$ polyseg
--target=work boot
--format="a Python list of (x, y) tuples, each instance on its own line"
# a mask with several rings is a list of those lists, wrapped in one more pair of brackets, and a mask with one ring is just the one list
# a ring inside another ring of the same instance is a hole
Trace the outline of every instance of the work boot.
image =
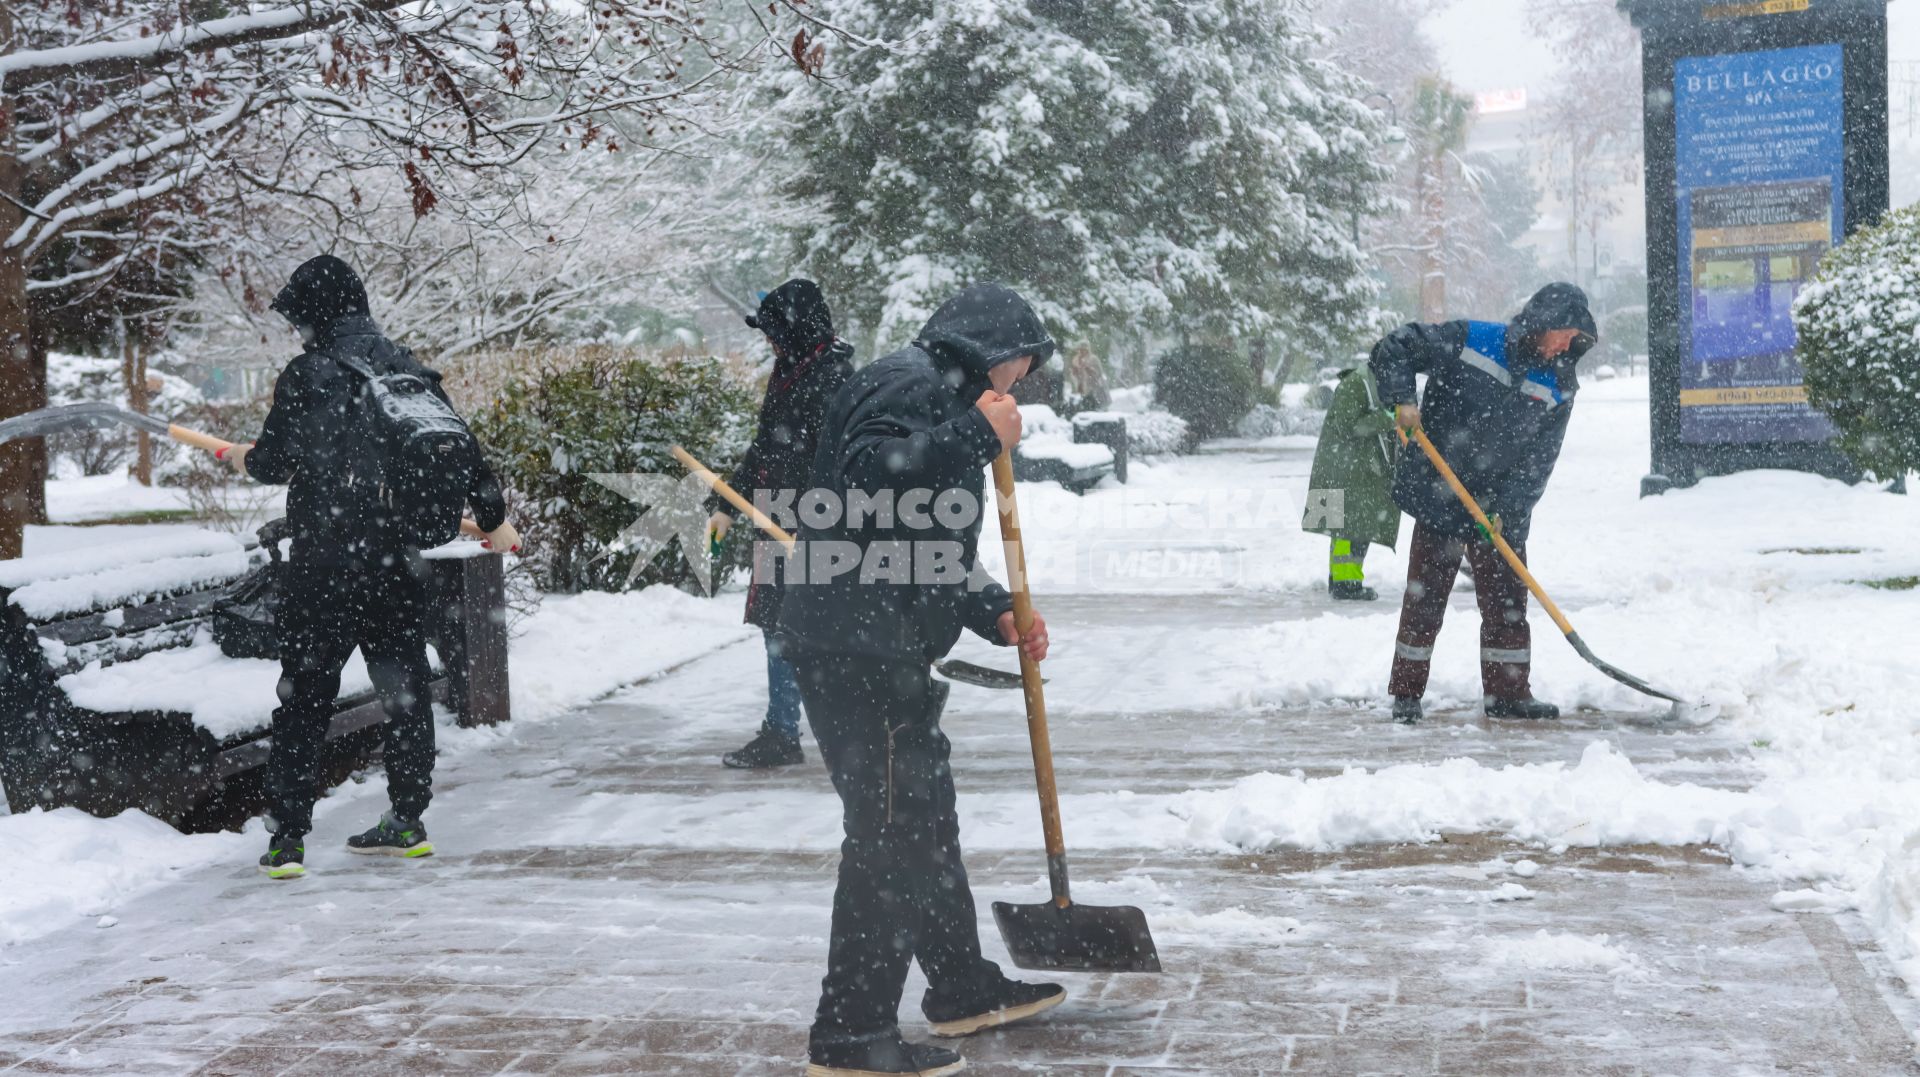
[(1372, 588), (1365, 586), (1361, 581), (1334, 581), (1329, 583), (1329, 592), (1332, 599), (1342, 601), (1374, 601), (1378, 599), (1378, 593)]
[(909, 1044), (896, 1031), (893, 1035), (851, 1044), (811, 1046), (805, 1077), (869, 1077), (873, 1075), (918, 1075), (922, 1077), (941, 1077), (962, 1072), (967, 1067), (964, 1059), (957, 1053), (938, 1046)]
[(304, 835), (289, 835), (285, 841), (276, 834), (270, 837), (269, 850), (261, 856), (258, 862), (260, 872), (275, 880), (298, 878), (305, 874), (303, 861), (304, 853)]
[(1530, 697), (1514, 699), (1487, 697), (1484, 701), (1484, 714), (1489, 718), (1540, 720), (1558, 719), (1560, 712), (1556, 706)]
[(349, 837), (346, 844), (350, 852), (363, 855), (380, 855), (413, 858), (433, 855), (434, 848), (422, 823), (417, 819), (402, 819), (390, 811), (382, 815), (380, 822), (365, 832)]
[(765, 769), (802, 763), (805, 758), (798, 738), (788, 738), (763, 724), (755, 738), (742, 748), (722, 756), (724, 766), (736, 769)]
[(923, 996), (922, 1009), (936, 1035), (947, 1037), (966, 1036), (985, 1029), (1015, 1023), (1038, 1015), (1059, 1005), (1066, 997), (1066, 990), (1061, 985), (1052, 983), (1028, 983), (1000, 977), (999, 982), (984, 990), (971, 992), (963, 997), (942, 999), (930, 988)]
[(1416, 697), (1394, 697), (1392, 704), (1392, 718), (1399, 723), (1413, 726), (1424, 718), (1421, 698)]

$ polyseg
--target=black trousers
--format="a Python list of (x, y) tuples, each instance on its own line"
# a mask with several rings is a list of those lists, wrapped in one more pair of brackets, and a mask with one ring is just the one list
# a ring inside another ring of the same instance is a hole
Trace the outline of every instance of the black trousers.
[(402, 817), (416, 820), (429, 804), (435, 749), (426, 645), (427, 591), (424, 566), (417, 557), (394, 557), (393, 563), (289, 564), (285, 573), (279, 627), (283, 668), (265, 782), (269, 808), (283, 839), (310, 832), (312, 807), (319, 793), (317, 769), (340, 686), (342, 668), (356, 647), (361, 649), (388, 720), (383, 725), (384, 757), (393, 812)]
[(935, 997), (958, 999), (1000, 983), (1000, 968), (981, 956), (975, 905), (961, 857), (949, 742), (937, 724), (947, 685), (934, 683), (927, 666), (841, 655), (788, 653), (797, 673), (807, 716), (843, 806), (844, 840), (833, 909), (828, 968), (811, 1036), (814, 1044), (856, 1042), (896, 1035), (898, 1010), (910, 962), (917, 959)]
[[(1530, 628), (1527, 621), (1529, 591), (1491, 542), (1453, 539), (1416, 524), (1409, 553), (1409, 570), (1389, 684), (1392, 696), (1418, 698), (1425, 694), (1430, 672), (1433, 646), (1442, 625), (1455, 579), (1463, 558), (1470, 564), (1481, 621), (1481, 667), (1484, 696), (1502, 699), (1530, 698)], [(1526, 554), (1524, 542), (1512, 546), (1524, 565)]]

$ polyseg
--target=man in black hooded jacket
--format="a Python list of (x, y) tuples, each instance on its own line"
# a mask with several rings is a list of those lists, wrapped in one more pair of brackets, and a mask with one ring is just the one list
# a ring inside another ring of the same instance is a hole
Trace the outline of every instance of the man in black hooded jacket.
[[(1444, 459), (1523, 562), (1531, 517), (1557, 461), (1578, 387), (1576, 365), (1598, 336), (1584, 291), (1570, 283), (1553, 283), (1539, 290), (1510, 324), (1468, 321), (1406, 325), (1377, 343), (1369, 359), (1383, 402), (1394, 407), (1401, 428), (1423, 427)], [(1415, 520), (1407, 584), (1389, 686), (1395, 719), (1409, 724), (1420, 719), (1434, 645), (1462, 557), (1471, 564), (1481, 619), (1483, 706), (1488, 717), (1556, 718), (1558, 709), (1531, 696), (1527, 590), (1422, 451), (1402, 452), (1393, 487), (1394, 501)], [(1417, 399), (1415, 377), (1427, 375), (1424, 399)]]
[(833, 911), (829, 964), (809, 1042), (809, 1075), (952, 1073), (965, 1065), (953, 1051), (903, 1041), (896, 1015), (910, 964), (917, 959), (930, 984), (921, 1004), (937, 1035), (961, 1035), (1039, 1014), (1065, 999), (1062, 987), (1012, 981), (981, 954), (975, 906), (961, 859), (948, 741), (938, 725), (947, 685), (932, 679), (929, 665), (947, 653), (963, 628), (1041, 660), (1047, 651), (1046, 625), (1039, 616), (1023, 638), (1014, 627), (1009, 593), (974, 570), (977, 538), (987, 510), (982, 470), (1019, 440), (1019, 412), (1007, 390), (1056, 347), (1036, 314), (1018, 294), (1000, 285), (982, 284), (963, 291), (937, 310), (913, 344), (857, 372), (826, 409), (809, 485), (820, 511), (802, 503), (799, 552), (806, 579), (787, 584), (776, 640), (797, 671), (809, 721), (843, 804), (845, 838)]
[[(760, 490), (776, 500), (785, 491), (805, 490), (826, 406), (852, 374), (853, 347), (835, 337), (830, 309), (815, 282), (793, 278), (766, 294), (746, 324), (764, 333), (776, 360), (760, 410), (754, 440), (731, 475), (730, 486), (752, 500)], [(802, 763), (798, 724), (802, 703), (791, 665), (776, 652), (771, 633), (777, 624), (782, 593), (778, 579), (756, 579), (748, 591), (745, 620), (767, 633), (768, 707), (759, 733), (745, 746), (722, 756), (723, 765), (738, 769), (758, 769)], [(736, 510), (716, 493), (707, 500), (710, 532), (723, 538), (734, 522)]]
[[(439, 377), (382, 335), (371, 317), (364, 285), (342, 260), (322, 255), (303, 263), (270, 305), (299, 331), (306, 349), (284, 369), (276, 382), (272, 406), (257, 442), (221, 452), (235, 471), (261, 482), (288, 485), (287, 520), (292, 536), (279, 616), (282, 675), (265, 780), (273, 833), (259, 868), (273, 879), (304, 875), (304, 844), (318, 792), (316, 771), (346, 661), (359, 646), (388, 718), (382, 728), (391, 808), (370, 830), (347, 839), (350, 852), (418, 858), (433, 852), (420, 818), (430, 799), (435, 750), (426, 647), (427, 586), (420, 554), (387, 531), (373, 484), (355, 479), (358, 414), (352, 401), (360, 379), (339, 360), (358, 357), (377, 373), (407, 372), (422, 376), (440, 396)], [(519, 548), (498, 482), (482, 462), (467, 497), (490, 548)]]

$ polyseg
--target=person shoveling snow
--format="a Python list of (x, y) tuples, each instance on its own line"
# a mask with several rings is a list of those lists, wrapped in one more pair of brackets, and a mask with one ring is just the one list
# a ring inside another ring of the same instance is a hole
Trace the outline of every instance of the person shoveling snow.
[[(1424, 428), (1443, 456), (1457, 467), (1460, 480), (1522, 562), (1533, 509), (1544, 492), (1562, 445), (1577, 389), (1576, 365), (1598, 335), (1585, 293), (1570, 283), (1553, 283), (1537, 292), (1510, 324), (1460, 320), (1437, 324), (1408, 324), (1377, 343), (1368, 362), (1384, 402), (1396, 409), (1397, 423), (1405, 430)], [(1407, 723), (1419, 721), (1434, 648), (1461, 558), (1471, 561), (1481, 619), (1481, 666), (1485, 713), (1490, 717), (1541, 719), (1558, 717), (1558, 708), (1531, 697), (1531, 637), (1527, 619), (1528, 588), (1492, 544), (1492, 538), (1423, 453), (1404, 453), (1396, 470), (1393, 500), (1415, 520), (1406, 588), (1389, 684), (1394, 719)], [(1424, 400), (1417, 395), (1415, 377), (1427, 375)]]

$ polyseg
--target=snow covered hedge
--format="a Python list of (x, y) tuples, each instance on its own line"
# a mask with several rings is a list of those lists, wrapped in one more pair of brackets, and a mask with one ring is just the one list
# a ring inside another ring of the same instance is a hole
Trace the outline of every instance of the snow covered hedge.
[[(99, 426), (63, 431), (48, 438), (49, 464), (56, 479), (105, 474), (125, 469), (132, 461), (137, 441), (135, 432), (123, 426)], [(105, 401), (124, 408), (129, 406), (122, 362), (118, 359), (50, 353), (47, 360), (47, 394), (50, 405)], [(205, 402), (199, 392), (185, 379), (150, 368), (148, 379), (159, 387), (149, 398), (149, 413), (172, 420), (182, 418)], [(184, 455), (177, 444), (163, 437), (151, 439), (156, 472), (162, 480), (177, 479), (179, 468), (172, 465)]]
[(1858, 464), (1885, 478), (1920, 467), (1920, 205), (1891, 212), (1877, 225), (1860, 231), (1826, 256), (1814, 280), (1801, 292), (1793, 307), (1799, 348), (1811, 403), (1829, 416), (1840, 430), (1840, 445)]
[(1197, 344), (1173, 348), (1157, 359), (1154, 374), (1155, 400), (1186, 422), (1197, 438), (1212, 438), (1230, 433), (1252, 408), (1258, 383), (1247, 360), (1230, 348)]
[[(517, 523), (526, 536), (525, 558), (543, 591), (621, 590), (634, 555), (614, 548), (617, 535), (640, 516), (640, 507), (587, 477), (592, 473), (659, 474), (679, 479), (686, 472), (667, 452), (677, 443), (724, 476), (747, 447), (757, 403), (750, 386), (718, 358), (661, 359), (630, 351), (593, 347), (576, 350), (566, 362), (550, 352), (511, 379), (498, 399), (472, 415), (472, 426), (507, 490)], [(635, 586), (679, 582), (687, 576), (686, 561), (671, 546), (635, 579)]]

